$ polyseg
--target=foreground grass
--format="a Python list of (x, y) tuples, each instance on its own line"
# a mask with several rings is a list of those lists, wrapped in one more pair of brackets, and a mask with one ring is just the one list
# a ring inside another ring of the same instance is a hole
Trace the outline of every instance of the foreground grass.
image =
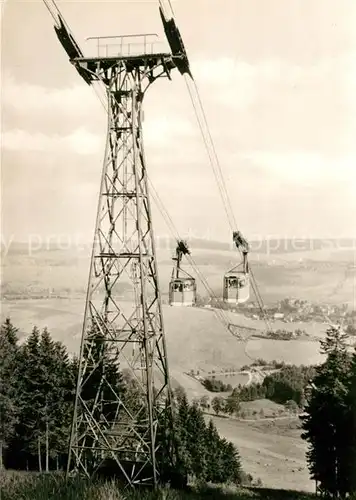
[(202, 499), (221, 500), (307, 500), (315, 498), (313, 494), (282, 490), (273, 490), (262, 488), (250, 489), (222, 486), (223, 487), (214, 486), (194, 487), (191, 491), (181, 492), (173, 490), (161, 489), (155, 492), (151, 491), (120, 491), (118, 486), (114, 483), (95, 483), (79, 478), (72, 478), (66, 481), (62, 474), (54, 474), (22, 473), (6, 471), (0, 475), (0, 500), (7, 500), (138, 500), (198, 500)]

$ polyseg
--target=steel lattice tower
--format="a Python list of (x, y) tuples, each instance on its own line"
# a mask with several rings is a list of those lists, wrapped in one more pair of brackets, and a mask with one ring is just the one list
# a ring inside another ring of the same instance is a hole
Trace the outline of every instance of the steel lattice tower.
[[(142, 136), (142, 110), (143, 98), (149, 86), (159, 78), (169, 76), (175, 66), (183, 74), (190, 73), (188, 59), (178, 30), (173, 19), (167, 21), (161, 9), (161, 17), (172, 53), (154, 53), (147, 35), (140, 35), (143, 51), (137, 55), (124, 54), (125, 37), (115, 37), (116, 48), (113, 56), (106, 39), (104, 48), (105, 58), (100, 53), (104, 37), (97, 39), (98, 55), (89, 59), (84, 56), (61, 16), (55, 28), (58, 37), (76, 69), (88, 84), (101, 83), (106, 90), (108, 113), (108, 125), (104, 164), (102, 174), (80, 351), (79, 368), (69, 452), (68, 471), (85, 472), (89, 477), (109, 460), (131, 486), (138, 484), (158, 484), (163, 473), (160, 461), (175, 465), (172, 430), (173, 414), (153, 230)], [(125, 370), (131, 389), (123, 390), (118, 374)]]

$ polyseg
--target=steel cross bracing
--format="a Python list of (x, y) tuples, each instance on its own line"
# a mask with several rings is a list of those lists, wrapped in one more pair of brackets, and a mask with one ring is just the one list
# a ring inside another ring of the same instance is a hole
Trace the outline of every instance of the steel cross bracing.
[[(109, 460), (121, 473), (129, 485), (142, 483), (156, 485), (162, 475), (161, 462), (163, 454), (173, 462), (172, 442), (169, 437), (163, 446), (159, 436), (164, 427), (172, 424), (172, 406), (156, 259), (141, 126), (143, 96), (146, 89), (158, 76), (169, 76), (162, 54), (145, 59), (87, 60), (83, 59), (75, 62), (87, 70), (95, 67), (91, 74), (105, 85), (108, 102), (108, 130), (87, 296), (80, 355), (80, 363), (69, 455), (68, 470), (84, 471), (89, 477)], [(124, 392), (118, 384), (112, 365), (118, 363), (118, 370), (123, 371), (132, 390)]]

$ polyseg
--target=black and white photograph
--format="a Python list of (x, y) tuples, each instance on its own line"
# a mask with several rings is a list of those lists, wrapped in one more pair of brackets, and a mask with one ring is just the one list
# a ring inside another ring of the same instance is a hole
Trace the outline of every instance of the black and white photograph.
[(0, 500), (310, 500), (314, 498), (356, 500), (356, 0), (1, 0), (1, 62), (0, 85), (1, 140), (0, 442)]

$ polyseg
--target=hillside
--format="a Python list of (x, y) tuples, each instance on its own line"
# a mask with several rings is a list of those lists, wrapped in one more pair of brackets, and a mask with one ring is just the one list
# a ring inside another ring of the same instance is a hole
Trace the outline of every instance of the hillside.
[(278, 486), (287, 489), (310, 491), (315, 491), (315, 485), (310, 479), (305, 458), (307, 448), (306, 444), (300, 437), (301, 432), (297, 427), (297, 419), (284, 419), (272, 421), (264, 422), (249, 423), (234, 421), (227, 418), (213, 417), (214, 422), (221, 434), (236, 445), (240, 452), (244, 469), (256, 477), (260, 477), (264, 486), (274, 488)]

